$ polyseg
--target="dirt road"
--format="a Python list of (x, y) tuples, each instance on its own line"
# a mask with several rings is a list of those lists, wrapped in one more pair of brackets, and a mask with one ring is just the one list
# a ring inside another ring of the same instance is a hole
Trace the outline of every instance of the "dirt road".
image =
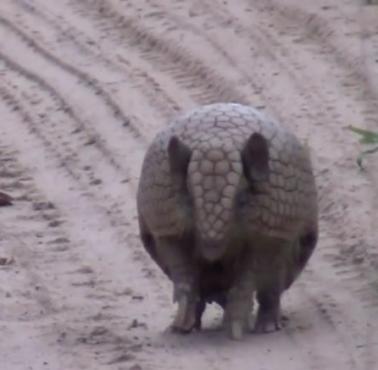
[[(16, 198), (13, 206), (0, 209), (0, 370), (110, 369), (199, 370), (304, 370), (378, 369), (378, 206), (377, 155), (366, 161), (368, 171), (361, 173), (354, 162), (360, 148), (355, 136), (344, 128), (349, 124), (376, 129), (378, 121), (378, 6), (363, 6), (359, 0), (272, 0), (266, 1), (168, 0), (0, 0), (0, 189)], [(284, 122), (311, 146), (320, 194), (321, 230), (319, 246), (306, 271), (283, 299), (283, 310), (287, 320), (283, 331), (267, 335), (250, 335), (242, 342), (230, 342), (218, 328), (221, 314), (214, 308), (205, 316), (205, 331), (180, 338), (165, 331), (173, 313), (170, 284), (142, 250), (136, 225), (135, 194), (142, 158), (152, 136), (180, 111), (215, 101), (235, 101), (253, 104)]]

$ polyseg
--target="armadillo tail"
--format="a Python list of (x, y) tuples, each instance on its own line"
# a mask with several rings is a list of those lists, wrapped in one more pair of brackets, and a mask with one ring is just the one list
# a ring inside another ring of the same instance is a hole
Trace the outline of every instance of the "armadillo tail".
[(199, 247), (198, 251), (201, 258), (209, 262), (214, 262), (221, 259), (224, 255), (225, 252), (223, 243), (220, 242), (215, 240), (205, 240), (207, 241), (202, 241), (198, 243)]

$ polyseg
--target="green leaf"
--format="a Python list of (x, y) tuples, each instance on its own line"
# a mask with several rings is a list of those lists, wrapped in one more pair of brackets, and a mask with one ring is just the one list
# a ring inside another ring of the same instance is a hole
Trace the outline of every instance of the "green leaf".
[(353, 132), (361, 136), (360, 141), (360, 143), (365, 144), (374, 144), (378, 143), (378, 133), (375, 133), (375, 132), (363, 129), (353, 126), (348, 126), (347, 128)]

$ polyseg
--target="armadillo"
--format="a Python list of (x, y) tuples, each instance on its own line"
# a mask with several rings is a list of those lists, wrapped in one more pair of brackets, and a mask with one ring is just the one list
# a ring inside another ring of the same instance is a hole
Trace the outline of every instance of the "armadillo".
[(258, 310), (253, 330), (258, 333), (280, 329), (280, 302), (282, 293), (288, 289), (304, 268), (313, 252), (318, 240), (318, 220), (317, 191), (308, 147), (300, 143), (296, 136), (286, 128), (253, 107), (234, 103), (216, 103), (199, 107), (181, 115), (156, 135), (146, 153), (142, 166), (137, 195), (137, 207), (141, 240), (147, 252), (173, 283), (173, 298), (179, 304), (171, 328), (184, 334), (199, 326), (201, 317), (207, 302), (217, 302), (224, 308), (224, 323), (231, 339), (241, 339), (249, 327), (249, 320), (255, 299), (258, 303)]

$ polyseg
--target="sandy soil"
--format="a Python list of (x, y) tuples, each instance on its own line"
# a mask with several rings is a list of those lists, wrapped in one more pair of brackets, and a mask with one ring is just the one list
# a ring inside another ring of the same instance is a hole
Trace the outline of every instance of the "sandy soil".
[[(378, 156), (366, 161), (367, 171), (361, 173), (354, 162), (360, 148), (356, 137), (344, 128), (350, 124), (376, 129), (378, 120), (378, 6), (362, 6), (362, 0), (240, 0), (236, 1), (198, 0), (0, 0), (0, 190), (14, 196), (14, 205), (0, 209), (0, 370), (108, 369), (113, 370), (177, 369), (336, 370), (378, 368), (378, 196)], [(142, 157), (152, 136), (179, 111), (215, 101), (235, 101), (249, 103), (269, 112), (297, 132), (311, 146), (320, 194), (321, 232), (318, 248), (305, 272), (283, 299), (283, 313), (288, 317), (283, 331), (267, 335), (248, 335), (243, 342), (230, 342), (219, 329), (220, 313), (214, 308), (205, 316), (205, 331), (180, 338), (166, 331), (174, 310), (170, 284), (143, 251), (136, 226), (135, 195)]]

